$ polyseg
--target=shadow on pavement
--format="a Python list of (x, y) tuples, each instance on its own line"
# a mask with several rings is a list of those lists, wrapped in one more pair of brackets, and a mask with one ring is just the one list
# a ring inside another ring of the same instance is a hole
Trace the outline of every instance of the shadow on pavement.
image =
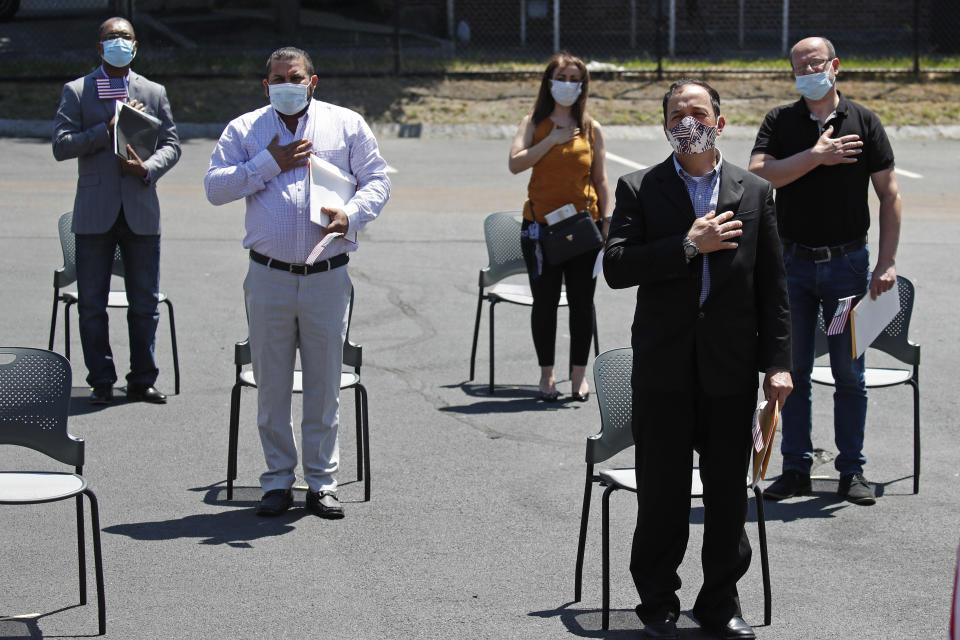
[[(293, 524), (307, 513), (301, 509), (293, 509), (277, 517), (265, 518), (256, 516), (254, 507), (259, 498), (260, 490), (256, 489), (257, 499), (251, 503), (243, 498), (238, 505), (250, 508), (234, 509), (217, 513), (195, 514), (175, 519), (114, 525), (103, 529), (107, 533), (124, 535), (136, 540), (153, 541), (186, 538), (198, 538), (200, 544), (213, 545), (226, 545), (238, 548), (250, 548), (254, 540), (282, 535), (294, 530)], [(230, 505), (237, 505), (237, 501), (232, 501)]]
[[(7, 640), (31, 640), (40, 639), (45, 637), (39, 628), (38, 621), (43, 618), (84, 606), (78, 603), (40, 614), (31, 614), (27, 616), (7, 617), (0, 614), (0, 638)], [(66, 635), (58, 634), (50, 637), (67, 637), (76, 638), (99, 637), (99, 633), (91, 633), (81, 634)], [(94, 605), (94, 612), (97, 610)]]
[[(579, 609), (567, 608), (574, 603), (570, 602), (554, 610), (534, 611), (527, 615), (543, 618), (559, 617), (561, 621), (569, 632), (576, 636), (588, 638), (595, 638), (633, 640), (639, 636), (642, 626), (633, 609), (614, 609), (610, 611), (609, 630), (602, 630), (602, 618), (600, 609), (585, 608)], [(696, 621), (686, 613), (682, 613), (677, 623), (678, 635), (681, 640), (712, 640), (717, 637), (700, 629)]]
[(454, 389), (459, 388), (468, 396), (475, 398), (486, 398), (486, 400), (469, 404), (453, 405), (439, 408), (440, 411), (470, 415), (504, 413), (514, 413), (537, 410), (554, 410), (574, 408), (578, 405), (588, 404), (575, 402), (568, 396), (561, 396), (556, 402), (544, 402), (539, 399), (539, 391), (537, 387), (532, 385), (519, 386), (515, 385), (496, 386), (494, 395), (489, 393), (487, 384), (474, 384), (466, 382), (445, 385), (441, 388)]
[(138, 403), (151, 407), (150, 403), (139, 400), (128, 399), (125, 394), (125, 387), (115, 387), (113, 399), (111, 403), (103, 405), (97, 405), (89, 403), (89, 397), (91, 393), (91, 389), (85, 385), (81, 387), (72, 387), (69, 411), (68, 416), (73, 417), (97, 413), (115, 406), (134, 403)]

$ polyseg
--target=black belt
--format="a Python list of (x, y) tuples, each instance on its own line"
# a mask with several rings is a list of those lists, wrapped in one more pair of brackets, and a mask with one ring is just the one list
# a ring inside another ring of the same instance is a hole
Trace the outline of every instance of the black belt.
[(334, 269), (342, 266), (348, 263), (350, 257), (346, 253), (337, 255), (327, 260), (320, 261), (312, 265), (302, 264), (293, 264), (270, 258), (251, 249), (250, 252), (250, 258), (255, 262), (276, 269), (299, 275), (307, 275)]
[(822, 263), (841, 256), (845, 254), (857, 251), (865, 247), (867, 242), (866, 238), (861, 238), (843, 245), (833, 246), (811, 247), (807, 246), (784, 239), (783, 241), (786, 253), (811, 260), (816, 263)]

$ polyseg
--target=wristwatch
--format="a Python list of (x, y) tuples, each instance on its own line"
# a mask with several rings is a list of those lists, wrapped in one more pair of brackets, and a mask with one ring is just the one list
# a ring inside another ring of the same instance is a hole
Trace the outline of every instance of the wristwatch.
[(698, 246), (688, 237), (684, 236), (682, 245), (684, 258), (688, 263), (700, 253)]

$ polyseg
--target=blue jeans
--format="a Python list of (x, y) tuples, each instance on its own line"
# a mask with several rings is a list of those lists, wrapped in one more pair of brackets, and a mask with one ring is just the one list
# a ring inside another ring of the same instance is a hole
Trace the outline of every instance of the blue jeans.
[[(784, 254), (791, 314), (793, 378), (794, 388), (782, 410), (783, 425), (781, 450), (783, 457), (783, 469), (809, 473), (813, 459), (811, 374), (814, 360), (817, 314), (821, 305), (825, 326), (829, 325), (841, 297), (865, 295), (869, 280), (869, 253), (866, 247), (822, 263), (791, 255), (789, 247), (785, 247)], [(834, 395), (834, 421), (835, 443), (839, 452), (834, 466), (841, 475), (861, 472), (866, 460), (862, 452), (864, 439), (867, 399), (864, 378), (864, 357), (852, 359), (850, 330), (848, 325), (841, 334), (828, 337), (831, 370), (836, 383)]]
[(87, 382), (91, 387), (112, 386), (117, 380), (109, 338), (107, 305), (110, 288), (111, 272), (115, 250), (118, 245), (124, 265), (126, 293), (129, 305), (127, 315), (130, 350), (130, 372), (127, 376), (128, 386), (148, 387), (153, 386), (158, 375), (154, 354), (155, 338), (158, 321), (160, 235), (135, 235), (129, 228), (121, 210), (116, 222), (108, 232), (101, 234), (76, 234), (76, 247), (79, 326), (84, 359), (88, 371)]

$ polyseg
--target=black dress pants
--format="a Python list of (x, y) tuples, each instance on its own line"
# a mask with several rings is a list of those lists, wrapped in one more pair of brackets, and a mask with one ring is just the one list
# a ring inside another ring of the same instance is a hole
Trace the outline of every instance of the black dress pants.
[(637, 613), (644, 622), (678, 618), (681, 609), (677, 591), (682, 586), (677, 570), (684, 556), (689, 536), (691, 474), (694, 449), (700, 453), (700, 474), (704, 489), (704, 527), (702, 557), (704, 581), (692, 612), (702, 624), (724, 624), (734, 615), (741, 615), (736, 583), (748, 570), (752, 550), (744, 528), (747, 510), (746, 476), (750, 453), (752, 417), (757, 399), (756, 390), (733, 396), (709, 397), (701, 387), (691, 391), (670, 392), (634, 390), (632, 427), (635, 439), (638, 511), (630, 569), (641, 600)]
[[(562, 287), (565, 283), (569, 308), (570, 366), (586, 366), (589, 357), (590, 345), (593, 334), (593, 305), (596, 281), (592, 273), (599, 249), (589, 251), (558, 265), (549, 264), (538, 247), (538, 243), (525, 237), (520, 242), (527, 267), (533, 301), (531, 312), (531, 329), (539, 366), (553, 366), (555, 362), (555, 349), (558, 309)], [(525, 220), (523, 224), (524, 231), (533, 223)]]

